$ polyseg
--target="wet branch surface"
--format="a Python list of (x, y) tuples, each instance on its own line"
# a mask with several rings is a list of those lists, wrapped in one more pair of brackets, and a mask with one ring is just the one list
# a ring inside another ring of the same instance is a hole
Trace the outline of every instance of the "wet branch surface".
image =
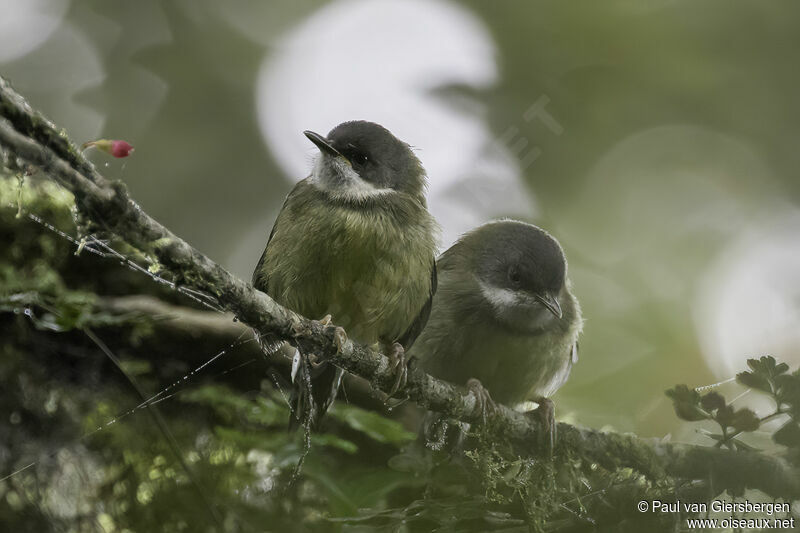
[[(31, 107), (0, 77), (0, 148), (8, 158), (39, 169), (73, 194), (79, 214), (96, 229), (110, 232), (157, 260), (160, 267), (177, 285), (213, 295), (219, 305), (260, 334), (292, 341), (309, 353), (313, 353), (370, 382), (372, 386), (385, 392), (393, 386), (394, 378), (388, 359), (383, 355), (349, 339), (338, 351), (334, 339), (335, 325), (325, 326), (294, 313), (230, 273), (181, 239), (142, 210), (129, 196), (123, 183), (104, 178), (56, 126)], [(790, 500), (800, 498), (800, 472), (780, 458), (760, 453), (666, 443), (615, 433), (607, 433), (560, 423), (555, 461), (565, 454), (611, 469), (630, 467), (654, 481), (668, 476), (692, 480), (712, 480), (717, 489), (758, 489), (774, 497)], [(469, 423), (481, 423), (478, 404), (474, 395), (431, 376), (412, 364), (404, 393), (420, 406)], [(536, 453), (540, 428), (532, 418), (501, 405), (485, 430), (515, 443), (520, 453)], [(205, 315), (190, 315), (198, 325), (212, 329), (220, 326)]]

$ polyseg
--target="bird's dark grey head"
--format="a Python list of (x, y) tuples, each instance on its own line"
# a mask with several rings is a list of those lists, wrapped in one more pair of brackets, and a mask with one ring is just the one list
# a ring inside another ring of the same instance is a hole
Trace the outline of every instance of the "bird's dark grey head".
[(484, 298), (492, 307), (496, 316), (516, 329), (536, 332), (552, 321), (562, 319), (562, 303), (560, 298), (566, 277), (566, 260), (562, 249), (558, 242), (544, 230), (530, 224), (508, 220), (486, 224), (468, 235), (465, 240), (474, 240), (469, 247), (473, 250), (474, 260), (473, 266)]
[(333, 194), (354, 199), (361, 199), (393, 192), (402, 192), (424, 201), (425, 173), (421, 163), (412, 151), (409, 145), (399, 140), (386, 129), (378, 124), (366, 121), (348, 121), (337, 126), (324, 137), (308, 130), (304, 133), (322, 152), (316, 164), (312, 176), (321, 186)]

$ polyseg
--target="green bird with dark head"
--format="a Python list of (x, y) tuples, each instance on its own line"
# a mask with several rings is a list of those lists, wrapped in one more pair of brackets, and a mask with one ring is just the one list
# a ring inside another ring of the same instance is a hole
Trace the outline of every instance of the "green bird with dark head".
[(485, 224), (463, 236), (438, 259), (439, 282), (428, 323), (410, 355), (416, 356), (424, 369), (432, 375), (473, 389), (484, 411), (494, 407), (493, 401), (514, 405), (528, 400), (540, 403), (537, 412), (545, 426), (546, 443), (552, 448), (555, 435), (553, 405), (549, 398), (566, 380), (577, 357), (578, 336), (582, 328), (581, 311), (567, 275), (567, 263), (562, 249), (557, 240), (543, 230), (530, 224), (511, 220), (502, 220)]
[[(427, 321), (436, 284), (435, 252), (438, 226), (428, 211), (425, 198), (426, 176), (423, 166), (407, 144), (399, 140), (382, 126), (365, 120), (341, 123), (325, 136), (309, 131), (303, 132), (319, 150), (311, 175), (297, 184), (287, 197), (274, 225), (265, 250), (254, 272), (252, 283), (282, 305), (312, 319), (330, 318), (354, 340), (380, 349), (393, 360), (398, 375), (392, 393), (404, 384), (406, 372), (404, 352), (409, 349)], [(312, 381), (310, 398), (304, 385), (296, 382), (293, 395), (295, 423), (311, 411), (315, 423), (334, 399), (342, 372), (328, 363), (310, 364), (301, 357), (306, 373), (302, 382)]]

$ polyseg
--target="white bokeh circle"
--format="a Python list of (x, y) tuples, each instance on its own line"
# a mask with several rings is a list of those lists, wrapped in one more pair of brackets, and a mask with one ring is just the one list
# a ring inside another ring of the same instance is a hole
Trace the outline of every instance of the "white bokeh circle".
[(60, 24), (70, 4), (70, 0), (0, 0), (0, 63), (15, 60), (27, 54), (38, 47), (46, 41)]
[(774, 208), (773, 214), (764, 220), (754, 223), (729, 244), (708, 269), (700, 286), (695, 321), (700, 342), (710, 367), (720, 379), (728, 378), (746, 369), (744, 359), (771, 355), (795, 368), (800, 362), (800, 209), (787, 205)]

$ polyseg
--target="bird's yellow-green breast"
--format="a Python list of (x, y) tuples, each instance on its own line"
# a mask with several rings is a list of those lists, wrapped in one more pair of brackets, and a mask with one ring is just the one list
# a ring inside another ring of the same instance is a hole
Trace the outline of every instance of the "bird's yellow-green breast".
[[(314, 320), (331, 313), (334, 323), (345, 328), (351, 337), (363, 343), (394, 342), (406, 331), (431, 296), (431, 273), (435, 251), (436, 224), (424, 205), (408, 195), (394, 191), (359, 204), (336, 201), (315, 186), (311, 179), (300, 181), (290, 194), (275, 224), (271, 238), (254, 275), (254, 284), (280, 303)], [(370, 202), (380, 202), (379, 208)]]

